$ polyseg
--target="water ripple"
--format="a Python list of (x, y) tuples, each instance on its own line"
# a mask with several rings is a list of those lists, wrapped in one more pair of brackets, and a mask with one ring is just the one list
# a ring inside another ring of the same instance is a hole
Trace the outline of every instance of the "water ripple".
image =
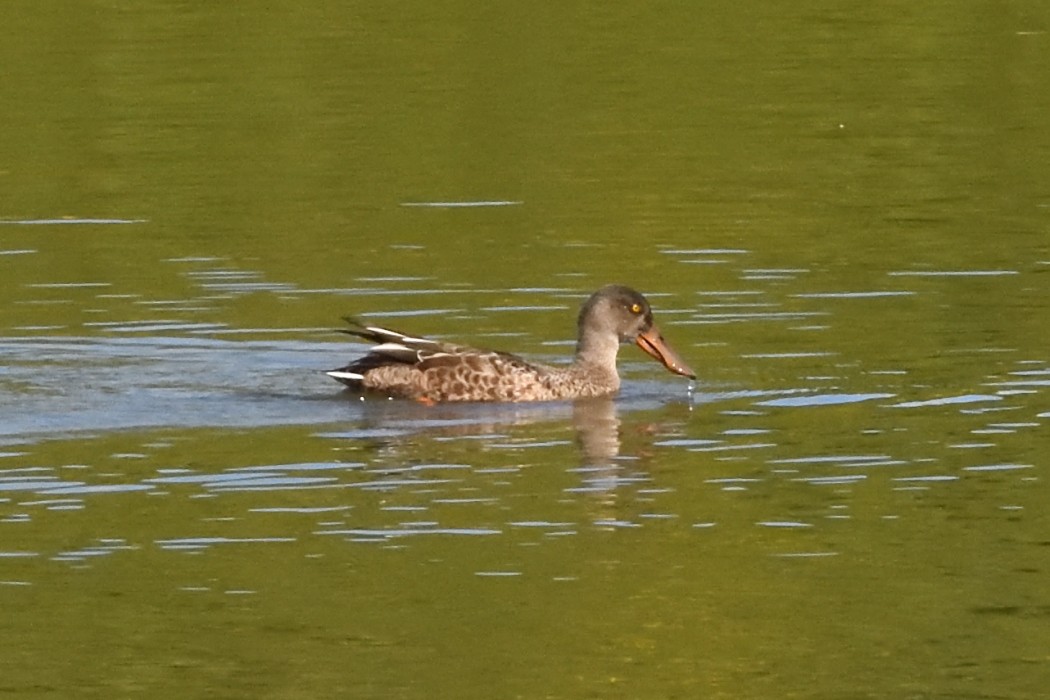
[(759, 402), (755, 405), (774, 407), (800, 407), (837, 405), (855, 403), (880, 399), (892, 398), (896, 394), (888, 393), (839, 393), (835, 394), (820, 394), (804, 396), (778, 398)]

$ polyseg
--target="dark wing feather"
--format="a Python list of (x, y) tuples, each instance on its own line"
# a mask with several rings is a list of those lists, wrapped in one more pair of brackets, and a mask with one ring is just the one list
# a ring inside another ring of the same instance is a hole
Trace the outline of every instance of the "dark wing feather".
[(348, 316), (343, 319), (352, 327), (338, 330), (339, 332), (358, 337), (379, 344), (393, 342), (405, 343), (407, 341), (427, 345), (438, 345), (435, 341), (416, 337), (391, 329), (375, 326), (368, 326), (355, 317)]
[(456, 354), (462, 348), (428, 339), (409, 335), (395, 330), (377, 326), (369, 326), (352, 317), (345, 317), (351, 328), (341, 329), (341, 332), (376, 343), (369, 353), (346, 366), (343, 371), (362, 374), (372, 369), (393, 364), (402, 364), (417, 365), (430, 358)]

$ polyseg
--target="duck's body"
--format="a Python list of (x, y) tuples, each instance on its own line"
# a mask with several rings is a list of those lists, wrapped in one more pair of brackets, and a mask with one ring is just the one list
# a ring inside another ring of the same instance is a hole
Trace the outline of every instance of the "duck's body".
[(675, 373), (693, 377), (693, 372), (665, 342), (653, 322), (649, 303), (638, 292), (619, 285), (608, 285), (597, 292), (582, 306), (578, 320), (579, 334), (574, 362), (564, 366), (551, 366), (529, 362), (512, 354), (477, 349), (411, 336), (384, 328), (364, 325), (349, 318), (354, 327), (344, 332), (378, 343), (368, 354), (343, 368), (327, 373), (353, 389), (374, 391), (391, 396), (415, 399), (426, 402), (459, 401), (541, 401), (606, 396), (616, 393), (621, 385), (615, 362), (620, 342), (633, 341)]

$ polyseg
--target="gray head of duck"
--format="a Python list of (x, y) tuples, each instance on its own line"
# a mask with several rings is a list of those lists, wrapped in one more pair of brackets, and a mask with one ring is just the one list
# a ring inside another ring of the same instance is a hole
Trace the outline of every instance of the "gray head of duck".
[(642, 294), (626, 286), (613, 284), (603, 287), (594, 293), (582, 306), (578, 319), (579, 336), (582, 344), (589, 337), (608, 336), (613, 333), (619, 342), (634, 342), (644, 351), (662, 363), (669, 371), (695, 379), (695, 373), (665, 340), (653, 320), (653, 314), (649, 303)]

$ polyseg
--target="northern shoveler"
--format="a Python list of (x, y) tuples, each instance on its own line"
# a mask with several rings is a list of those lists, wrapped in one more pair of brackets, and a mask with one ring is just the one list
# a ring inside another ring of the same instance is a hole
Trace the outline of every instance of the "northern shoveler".
[(621, 285), (608, 285), (597, 291), (582, 305), (578, 318), (578, 339), (573, 363), (563, 366), (550, 366), (529, 362), (512, 354), (478, 349), (421, 338), (376, 326), (367, 326), (352, 318), (345, 319), (354, 326), (343, 332), (377, 343), (368, 354), (339, 369), (326, 373), (352, 389), (373, 391), (395, 397), (410, 398), (429, 403), (448, 401), (540, 401), (613, 395), (621, 387), (615, 361), (620, 343), (632, 341), (674, 373), (695, 378), (694, 372), (665, 341), (654, 323), (649, 302), (637, 291)]

